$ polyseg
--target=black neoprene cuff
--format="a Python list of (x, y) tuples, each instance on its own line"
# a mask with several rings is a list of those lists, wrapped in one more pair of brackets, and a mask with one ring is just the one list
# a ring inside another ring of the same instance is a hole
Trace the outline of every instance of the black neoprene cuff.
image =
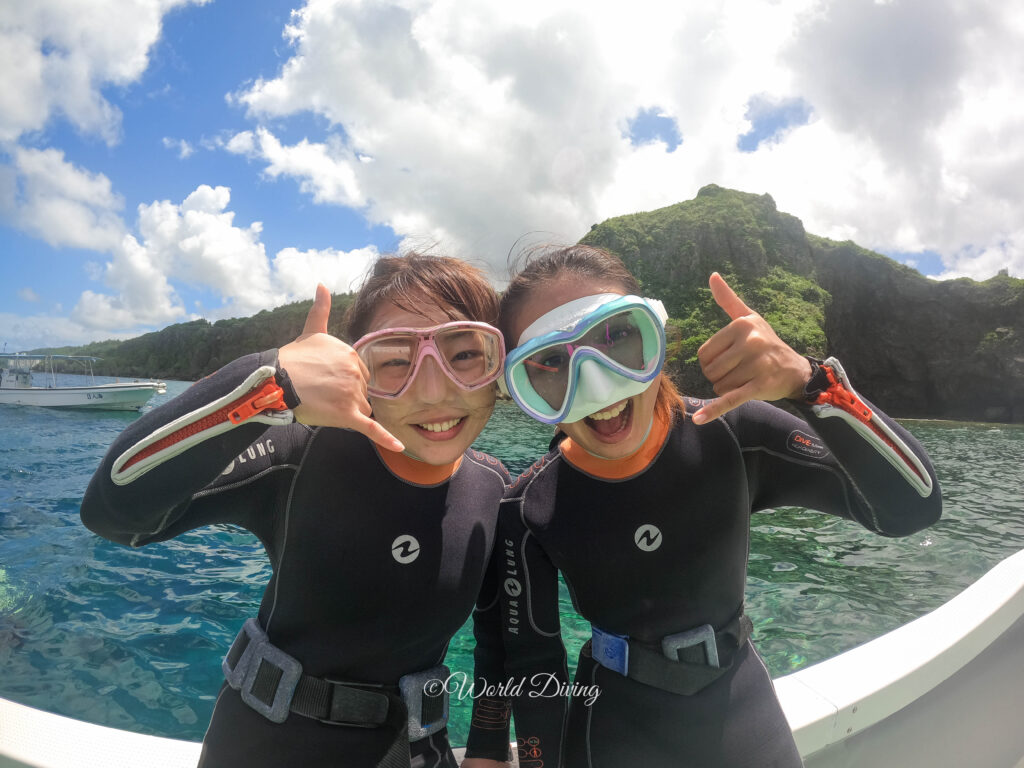
[(803, 395), (805, 402), (814, 403), (820, 394), (826, 391), (830, 385), (825, 367), (823, 361), (809, 356), (805, 356), (811, 366), (812, 371), (811, 376), (804, 388)]
[[(280, 364), (279, 360), (275, 362), (275, 382), (282, 388), (284, 395), (284, 401), (289, 409), (295, 409), (301, 402), (295, 389), (287, 372)], [(276, 349), (274, 352), (276, 358)]]

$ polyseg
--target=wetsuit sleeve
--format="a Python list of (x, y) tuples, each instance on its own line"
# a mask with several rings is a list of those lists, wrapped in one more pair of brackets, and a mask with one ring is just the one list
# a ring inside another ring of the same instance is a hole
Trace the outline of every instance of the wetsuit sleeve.
[(850, 388), (853, 398), (845, 406), (839, 397), (834, 404), (792, 403), (805, 420), (766, 403), (752, 402), (737, 410), (733, 424), (746, 464), (752, 509), (757, 510), (789, 505), (805, 507), (853, 519), (872, 531), (889, 536), (909, 535), (938, 521), (941, 513), (941, 495), (931, 462), (920, 444), (908, 431)]
[(498, 559), (493, 552), (473, 617), (473, 630), (476, 643), (474, 651), (473, 706), (465, 757), (486, 758), (501, 761), (509, 759), (511, 701), (508, 696), (502, 695), (506, 679), (504, 646), (501, 633), (501, 609), (498, 593)]
[(564, 646), (561, 639), (558, 603), (558, 571), (525, 523), (521, 514), (526, 498), (505, 500), (499, 518), (499, 554), (501, 558), (499, 593), (502, 610), (502, 627), (506, 653), (506, 670), (510, 677), (518, 756), (520, 768), (553, 768), (562, 764), (564, 732), (568, 710), (568, 699), (564, 694), (569, 679)]
[[(165, 539), (189, 529), (213, 522), (232, 522), (253, 529), (250, 517), (261, 495), (248, 481), (275, 461), (262, 444), (258, 455), (265, 460), (248, 462), (246, 466), (234, 466), (234, 461), (275, 425), (289, 424), (293, 418), (284, 400), (294, 400), (294, 394), (277, 387), (276, 350), (242, 357), (197, 383), (171, 401), (141, 416), (120, 434), (108, 450), (86, 491), (81, 508), (82, 521), (89, 529), (109, 540), (134, 546)], [(278, 436), (277, 455), (287, 454), (288, 435)], [(215, 492), (230, 488), (238, 489), (231, 504), (231, 494)], [(239, 504), (246, 491), (252, 497)], [(216, 502), (203, 501), (216, 493)]]

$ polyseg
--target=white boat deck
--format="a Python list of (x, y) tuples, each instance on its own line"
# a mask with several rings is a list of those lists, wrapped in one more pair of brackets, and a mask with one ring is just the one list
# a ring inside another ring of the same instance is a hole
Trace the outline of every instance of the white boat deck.
[[(853, 650), (774, 681), (807, 768), (965, 768), (1024, 768), (1024, 566), (1024, 550), (1001, 562), (969, 588), (933, 612)], [(200, 752), (200, 744), (137, 734), (64, 718), (0, 699), (0, 768), (195, 768)]]

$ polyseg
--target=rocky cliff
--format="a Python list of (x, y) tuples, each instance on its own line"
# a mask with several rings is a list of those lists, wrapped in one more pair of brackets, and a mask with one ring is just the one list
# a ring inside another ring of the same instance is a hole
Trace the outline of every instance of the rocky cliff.
[(764, 315), (786, 341), (801, 351), (819, 356), (836, 355), (844, 364), (858, 390), (896, 416), (965, 419), (1024, 423), (1024, 280), (1001, 275), (982, 282), (966, 279), (934, 281), (895, 261), (849, 242), (839, 243), (806, 233), (799, 218), (778, 211), (771, 197), (728, 190), (713, 185), (702, 188), (695, 199), (655, 211), (614, 218), (595, 226), (581, 242), (606, 248), (622, 257), (650, 295), (663, 299), (671, 316), (669, 370), (687, 393), (712, 396), (695, 360), (696, 348), (728, 319), (711, 299), (706, 280), (712, 271), (720, 271), (751, 307)]

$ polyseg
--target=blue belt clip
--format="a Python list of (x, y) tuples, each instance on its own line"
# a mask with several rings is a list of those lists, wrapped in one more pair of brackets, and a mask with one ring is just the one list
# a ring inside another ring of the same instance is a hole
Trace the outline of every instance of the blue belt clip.
[(603, 666), (617, 672), (623, 676), (627, 676), (629, 655), (628, 646), (628, 636), (615, 634), (603, 630), (592, 624), (592, 643), (591, 650), (593, 658)]

